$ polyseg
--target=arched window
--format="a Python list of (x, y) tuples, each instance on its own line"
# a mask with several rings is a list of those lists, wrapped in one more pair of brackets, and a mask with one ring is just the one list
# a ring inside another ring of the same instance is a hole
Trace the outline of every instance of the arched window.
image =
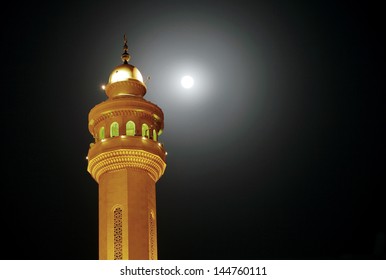
[(126, 135), (131, 136), (135, 136), (135, 123), (132, 121), (128, 121), (126, 124)]
[(99, 139), (101, 140), (105, 138), (105, 128), (103, 127), (101, 127), (99, 131)]
[(113, 122), (110, 127), (110, 137), (119, 136), (119, 124), (117, 122)]
[(145, 137), (149, 138), (149, 128), (147, 124), (145, 123), (143, 124), (142, 125), (142, 136)]
[(156, 234), (156, 224), (154, 212), (153, 213), (152, 209), (149, 215), (149, 258), (150, 260), (154, 260), (157, 259), (157, 253)]
[(156, 141), (157, 141), (157, 133), (155, 129), (153, 129), (153, 140)]
[(122, 253), (123, 249), (122, 238), (122, 224), (123, 226), (122, 219), (123, 217), (122, 208), (118, 207), (113, 210), (114, 219), (113, 224), (114, 222), (114, 260), (122, 260), (123, 258)]

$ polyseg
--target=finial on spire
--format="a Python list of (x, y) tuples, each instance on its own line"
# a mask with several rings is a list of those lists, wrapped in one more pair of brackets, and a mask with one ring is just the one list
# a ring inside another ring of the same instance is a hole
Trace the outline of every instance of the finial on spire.
[(128, 52), (127, 40), (126, 35), (125, 33), (124, 36), (124, 45), (123, 47), (124, 51), (121, 57), (125, 65), (126, 64), (127, 64), (131, 57)]

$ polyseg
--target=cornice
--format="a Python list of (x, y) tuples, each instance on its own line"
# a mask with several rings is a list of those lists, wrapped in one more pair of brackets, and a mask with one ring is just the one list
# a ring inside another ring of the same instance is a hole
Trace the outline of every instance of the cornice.
[(156, 182), (162, 176), (164, 172), (166, 167), (166, 163), (158, 156), (152, 153), (143, 150), (131, 149), (116, 149), (118, 150), (109, 151), (101, 153), (89, 160), (88, 168), (87, 169), (94, 179), (98, 182), (101, 175), (105, 173), (112, 172), (118, 170), (129, 168), (139, 169), (147, 172), (150, 177)]
[(147, 119), (152, 122), (159, 123), (160, 128), (163, 129), (163, 113), (161, 109), (156, 105), (144, 99), (134, 98), (119, 98), (115, 99), (110, 99), (97, 105), (90, 111), (89, 116), (89, 120), (90, 132), (92, 133), (93, 129), (90, 128), (97, 126), (99, 123), (111, 118), (123, 116), (133, 116), (139, 118)]

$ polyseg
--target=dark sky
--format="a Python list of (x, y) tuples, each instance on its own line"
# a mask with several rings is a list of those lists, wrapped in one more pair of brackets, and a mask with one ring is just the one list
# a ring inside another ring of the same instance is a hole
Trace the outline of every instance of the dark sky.
[[(1, 9), (2, 35), (1, 53), (2, 75), (1, 127), (2, 175), (0, 213), (2, 245), (0, 259), (98, 259), (98, 185), (87, 172), (86, 154), (92, 138), (88, 131), (88, 111), (107, 97), (99, 87), (106, 82), (113, 68), (121, 63), (123, 34), (127, 35), (131, 63), (139, 68), (144, 77), (151, 76), (145, 98), (164, 109), (165, 129), (160, 139), (168, 152), (166, 172), (157, 184), (158, 243), (159, 259), (251, 259), (385, 259), (385, 211), (383, 194), (385, 186), (385, 84), (383, 10), (373, 1), (202, 1), (91, 1), (11, 2)], [(195, 86), (189, 90), (183, 89), (178, 82), (185, 73), (195, 77)]]

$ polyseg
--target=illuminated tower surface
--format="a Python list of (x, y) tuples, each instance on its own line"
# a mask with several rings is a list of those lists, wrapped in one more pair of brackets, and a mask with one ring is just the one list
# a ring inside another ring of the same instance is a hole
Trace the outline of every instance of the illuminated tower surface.
[(122, 55), (123, 64), (114, 68), (105, 87), (105, 91), (108, 99), (97, 105), (89, 111), (89, 130), (96, 142), (90, 145), (88, 156), (88, 171), (99, 184), (99, 259), (132, 259), (136, 260), (157, 259), (156, 195), (155, 190), (155, 184), (163, 174), (166, 167), (165, 158), (166, 153), (162, 145), (158, 140), (158, 136), (162, 133), (164, 125), (164, 118), (162, 110), (156, 105), (143, 98), (147, 90), (140, 72), (135, 66), (129, 64), (130, 57), (125, 36), (124, 51)]

